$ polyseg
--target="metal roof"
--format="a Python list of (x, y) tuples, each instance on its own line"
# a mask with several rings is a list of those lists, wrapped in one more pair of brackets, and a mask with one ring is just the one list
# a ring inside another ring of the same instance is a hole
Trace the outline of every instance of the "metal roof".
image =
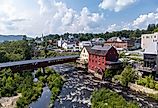
[(71, 55), (73, 56), (62, 56), (47, 58), (43, 59), (29, 60), (20, 61), (12, 62), (0, 63), (0, 68), (11, 67), (13, 66), (24, 65), (36, 63), (45, 62), (59, 60), (66, 59), (70, 59), (73, 58), (71, 59), (76, 58), (80, 57), (77, 55)]
[(104, 46), (95, 46), (91, 48), (90, 53), (91, 54), (104, 56), (108, 53), (107, 52), (113, 47), (111, 46), (108, 45)]
[(94, 46), (90, 49), (97, 50), (104, 50), (108, 51), (112, 46), (108, 45), (103, 46), (97, 45), (99, 46)]

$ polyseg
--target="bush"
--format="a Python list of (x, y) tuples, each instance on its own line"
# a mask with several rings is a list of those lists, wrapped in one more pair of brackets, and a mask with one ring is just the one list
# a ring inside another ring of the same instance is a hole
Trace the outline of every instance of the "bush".
[(109, 69), (106, 69), (104, 73), (104, 77), (107, 78), (112, 78), (114, 76), (115, 72)]
[(158, 83), (155, 84), (155, 89), (158, 90)]
[(122, 86), (127, 86), (129, 82), (134, 82), (134, 81), (137, 77), (134, 70), (129, 66), (127, 66), (127, 68), (126, 66), (120, 76), (120, 82)]
[(138, 104), (136, 103), (131, 102), (127, 102), (122, 96), (117, 94), (117, 93), (112, 91), (108, 89), (103, 88), (97, 91), (94, 91), (92, 94), (92, 98), (91, 100), (92, 104), (92, 108), (139, 108)]
[(155, 88), (155, 86), (154, 82), (150, 82), (149, 85), (150, 88), (153, 89)]
[(144, 86), (149, 88), (158, 90), (158, 83), (155, 81), (154, 80), (152, 76), (146, 76), (145, 78), (141, 78), (137, 80), (137, 84), (140, 85)]
[(122, 77), (120, 75), (116, 75), (112, 78), (112, 82), (116, 82), (120, 81), (120, 77)]

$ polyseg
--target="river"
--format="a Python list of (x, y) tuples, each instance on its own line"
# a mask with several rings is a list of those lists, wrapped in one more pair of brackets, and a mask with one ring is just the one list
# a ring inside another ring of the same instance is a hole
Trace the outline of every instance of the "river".
[[(103, 87), (109, 88), (112, 90), (117, 92), (121, 95), (128, 100), (134, 100), (138, 102), (140, 107), (144, 108), (158, 108), (158, 102), (152, 100), (144, 96), (131, 91), (131, 90), (124, 88), (119, 85), (116, 85), (106, 81), (101, 81), (97, 80), (94, 76), (83, 71), (75, 69), (75, 68), (70, 65), (66, 65), (65, 64), (61, 65), (56, 65), (51, 67), (54, 69), (66, 78), (67, 80), (64, 84), (62, 88), (61, 92), (56, 100), (54, 104), (54, 108), (90, 108), (91, 106), (91, 100), (90, 102), (92, 92), (97, 89)], [(42, 95), (38, 100), (38, 101), (31, 104), (30, 106), (33, 108), (48, 108), (51, 94), (48, 88), (45, 88), (43, 91)]]
[(31, 103), (29, 107), (32, 108), (48, 108), (50, 102), (51, 92), (48, 87), (44, 87), (43, 90), (41, 97), (35, 102)]

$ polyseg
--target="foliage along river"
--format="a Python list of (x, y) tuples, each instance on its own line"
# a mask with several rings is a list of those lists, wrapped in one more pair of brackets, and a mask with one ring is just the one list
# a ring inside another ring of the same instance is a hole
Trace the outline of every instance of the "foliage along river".
[[(54, 107), (55, 108), (60, 108), (64, 107), (67, 108), (84, 107), (82, 108), (90, 107), (91, 103), (90, 102), (90, 97), (91, 93), (94, 89), (94, 86), (92, 85), (98, 85), (97, 83), (93, 83), (93, 81), (90, 81), (90, 76), (88, 75), (81, 74), (82, 71), (77, 70), (73, 67), (69, 65), (64, 65), (58, 65), (52, 66), (53, 69), (58, 72), (62, 75), (66, 77), (67, 81), (64, 84), (62, 88), (61, 92), (55, 102)], [(43, 92), (41, 96), (36, 102), (32, 102), (29, 107), (32, 108), (48, 108), (49, 106), (50, 99), (51, 95), (51, 93), (48, 87), (44, 87), (43, 90)]]
[[(91, 104), (90, 100), (91, 98), (91, 94), (94, 90), (99, 88), (101, 87), (105, 87), (109, 88), (114, 91), (118, 92), (120, 94), (125, 98), (128, 100), (134, 100), (138, 102), (140, 107), (146, 107), (155, 108), (155, 106), (158, 106), (158, 103), (147, 98), (139, 94), (136, 94), (129, 90), (125, 89), (120, 86), (109, 83), (111, 82), (103, 81), (99, 81), (91, 75), (82, 71), (78, 70), (73, 67), (72, 66), (63, 64), (64, 65), (58, 65), (52, 66), (53, 69), (58, 72), (66, 78), (67, 80), (64, 84), (62, 88), (61, 92), (56, 100), (54, 104), (54, 108), (90, 108)], [(51, 94), (50, 90), (46, 87), (45, 87), (43, 91), (42, 95), (38, 100), (38, 101), (31, 103), (30, 106), (32, 108), (48, 108), (49, 106), (49, 105)]]

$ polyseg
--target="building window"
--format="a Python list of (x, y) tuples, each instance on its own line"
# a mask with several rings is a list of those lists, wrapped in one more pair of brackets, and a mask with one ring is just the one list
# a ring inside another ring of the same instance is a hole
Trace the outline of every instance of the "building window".
[(156, 38), (156, 36), (153, 37)]
[(83, 52), (85, 53), (85, 49)]

